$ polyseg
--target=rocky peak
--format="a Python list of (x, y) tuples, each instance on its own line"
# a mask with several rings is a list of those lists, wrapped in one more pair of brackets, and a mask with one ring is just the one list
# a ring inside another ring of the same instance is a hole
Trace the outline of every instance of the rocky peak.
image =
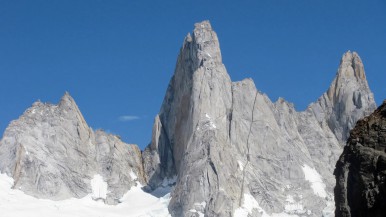
[(67, 90), (61, 98), (59, 103), (58, 104), (59, 107), (65, 109), (74, 109), (78, 110), (78, 107), (75, 101), (69, 93), (69, 92), (68, 93)]
[(195, 68), (198, 68), (202, 66), (209, 68), (215, 67), (217, 65), (222, 63), (222, 59), (221, 55), (219, 42), (216, 34), (213, 30), (209, 21), (203, 21), (195, 24), (195, 28), (192, 35), (189, 33), (185, 38), (184, 43), (181, 54), (191, 60), (193, 60)]
[(328, 95), (329, 99), (335, 102), (339, 98), (343, 88), (350, 88), (353, 86), (357, 86), (364, 89), (369, 89), (362, 60), (356, 52), (347, 51), (342, 57), (340, 63), (336, 76), (330, 87), (328, 91)]
[(0, 172), (5, 173), (15, 179), (14, 188), (18, 188), (27, 194), (37, 197), (58, 200), (73, 197), (80, 198), (94, 191), (89, 183), (97, 175), (101, 175), (103, 179), (108, 185), (107, 194), (101, 197), (105, 202), (112, 204), (116, 203), (130, 187), (136, 185), (136, 182), (145, 183), (140, 149), (136, 146), (125, 144), (117, 137), (100, 131), (94, 132), (89, 128), (73, 98), (66, 92), (57, 105), (37, 102), (18, 119), (14, 121), (8, 126), (0, 143)]
[[(362, 79), (360, 80), (365, 80), (366, 78), (364, 71), (364, 67), (362, 61), (359, 56), (358, 53), (349, 51), (347, 51), (343, 56), (340, 64), (342, 69), (343, 69), (341, 72), (343, 75), (344, 73), (346, 77), (352, 77), (354, 76), (357, 80)], [(352, 69), (350, 68), (354, 69), (352, 71), (347, 69)], [(346, 70), (344, 71), (345, 68)]]
[(349, 135), (349, 130), (353, 128), (357, 120), (364, 116), (368, 115), (375, 110), (376, 106), (373, 94), (370, 89), (367, 82), (363, 64), (358, 54), (355, 52), (348, 51), (343, 55), (335, 78), (331, 84), (327, 92), (318, 99), (317, 103), (310, 104), (314, 114), (322, 126), (325, 120), (328, 126), (334, 133), (340, 143), (343, 144), (347, 139)]
[[(286, 198), (296, 196), (298, 188), (302, 189), (301, 197), (295, 204), (298, 208), (286, 208), (284, 212), (292, 213), (305, 213), (309, 208), (315, 216), (321, 215), (323, 207), (329, 199), (334, 180), (332, 170), (341, 150), (340, 146), (355, 122), (373, 109), (374, 101), (366, 80), (362, 63), (356, 52), (348, 52), (343, 57), (336, 77), (328, 91), (304, 113), (297, 113), (292, 104), (280, 99), (273, 104), (268, 97), (257, 90), (252, 80), (248, 79), (232, 83), (222, 62), (218, 37), (207, 20), (196, 24), (192, 34), (186, 36), (178, 57), (174, 74), (171, 80), (159, 114), (155, 119), (151, 144), (143, 152), (144, 167), (150, 186), (154, 188), (167, 178), (178, 176), (169, 206), (172, 216), (196, 216), (202, 214), (206, 216), (231, 216), (239, 211), (243, 212), (243, 202), (252, 196), (268, 213), (280, 213), (288, 204)], [(323, 181), (329, 194), (324, 191), (320, 192), (310, 191), (309, 183), (304, 178), (309, 168), (313, 168), (324, 177)], [(248, 211), (252, 216), (261, 214)], [(287, 189), (284, 195), (282, 189)]]

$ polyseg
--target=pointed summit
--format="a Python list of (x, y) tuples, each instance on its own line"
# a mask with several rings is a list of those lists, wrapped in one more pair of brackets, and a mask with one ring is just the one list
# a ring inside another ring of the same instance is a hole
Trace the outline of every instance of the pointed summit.
[[(159, 114), (154, 123), (152, 143), (143, 153), (145, 171), (150, 171), (152, 175), (148, 177), (150, 185), (157, 186), (162, 184), (161, 180), (170, 179), (175, 176), (179, 177), (169, 206), (172, 216), (186, 216), (199, 200), (208, 205), (208, 209), (213, 209), (217, 216), (230, 216), (232, 206), (222, 209), (226, 205), (231, 204), (232, 198), (227, 194), (221, 199), (217, 199), (218, 189), (227, 188), (218, 180), (230, 180), (223, 177), (225, 173), (217, 173), (222, 166), (220, 159), (228, 153), (220, 156), (220, 151), (216, 148), (229, 144), (229, 115), (232, 109), (232, 84), (229, 76), (222, 62), (218, 37), (207, 20), (196, 24), (192, 33), (186, 36), (178, 57), (174, 74), (171, 80)], [(183, 186), (190, 186), (185, 191)], [(158, 157), (151, 157), (158, 153)], [(233, 183), (237, 183), (233, 178)], [(227, 159), (232, 157), (223, 157)]]
[(80, 110), (79, 109), (75, 101), (71, 96), (67, 90), (64, 95), (62, 97), (58, 105), (59, 107), (64, 108), (71, 108), (76, 110)]
[(336, 103), (339, 98), (341, 98), (341, 95), (345, 93), (350, 90), (345, 89), (362, 89), (368, 91), (366, 92), (371, 92), (368, 85), (362, 61), (359, 56), (356, 52), (347, 51), (342, 57), (336, 76), (334, 80), (331, 84), (328, 90), (328, 96), (330, 100)]
[[(367, 82), (363, 64), (359, 56), (356, 52), (347, 51), (342, 57), (337, 73), (327, 92), (319, 99), (317, 104), (312, 105), (314, 113), (319, 121), (327, 120), (328, 125), (335, 135), (340, 143), (344, 144), (348, 137), (350, 129), (354, 127), (356, 122), (362, 117), (370, 114), (375, 110), (376, 106), (373, 94), (370, 89)], [(326, 116), (320, 114), (321, 110)]]
[(357, 79), (366, 80), (366, 78), (362, 61), (358, 54), (355, 52), (347, 51), (342, 57), (338, 73), (340, 76), (344, 76), (347, 78), (355, 77)]
[(218, 65), (222, 65), (222, 59), (219, 42), (217, 35), (213, 30), (209, 21), (203, 21), (196, 24), (192, 34), (189, 33), (185, 38), (179, 57), (189, 61), (193, 61), (193, 71), (198, 68), (202, 66), (208, 68), (212, 68)]

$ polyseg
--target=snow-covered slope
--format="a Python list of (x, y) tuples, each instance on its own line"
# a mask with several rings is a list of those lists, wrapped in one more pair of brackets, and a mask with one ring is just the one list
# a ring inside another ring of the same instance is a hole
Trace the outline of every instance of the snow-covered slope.
[[(90, 194), (80, 199), (75, 198), (58, 201), (54, 201), (47, 199), (40, 199), (30, 196), (19, 190), (10, 188), (14, 185), (14, 180), (5, 174), (0, 174), (0, 216), (9, 217), (40, 217), (44, 216), (51, 217), (166, 217), (170, 216), (168, 210), (168, 206), (170, 199), (170, 187), (160, 188), (151, 194), (143, 191), (139, 183), (133, 187), (120, 199), (120, 204), (113, 206), (104, 204), (102, 201), (96, 201), (92, 199), (93, 195)], [(96, 175), (95, 182), (95, 191), (101, 187), (100, 176)]]

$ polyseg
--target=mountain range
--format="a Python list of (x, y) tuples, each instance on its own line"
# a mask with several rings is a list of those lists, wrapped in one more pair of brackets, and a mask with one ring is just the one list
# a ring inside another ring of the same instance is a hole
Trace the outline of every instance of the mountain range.
[[(167, 206), (169, 215), (174, 216), (333, 216), (335, 207), (333, 190), (335, 185), (334, 169), (352, 129), (358, 120), (372, 113), (376, 107), (373, 95), (368, 85), (362, 61), (357, 53), (349, 51), (343, 54), (336, 76), (325, 93), (303, 111), (296, 111), (294, 105), (281, 98), (274, 102), (265, 94), (256, 89), (254, 82), (250, 79), (232, 82), (222, 61), (219, 40), (208, 20), (195, 24), (194, 30), (185, 37), (178, 56), (174, 74), (169, 83), (160, 111), (154, 120), (150, 144), (142, 151), (135, 145), (124, 143), (119, 137), (100, 130), (95, 131), (88, 126), (73, 98), (66, 92), (57, 105), (36, 102), (8, 126), (0, 143), (0, 171), (13, 179), (12, 187), (34, 197), (59, 201), (91, 195), (92, 199), (101, 201), (112, 206), (119, 206), (126, 192), (141, 187), (145, 194), (156, 195), (162, 198), (165, 194), (169, 195)], [(160, 188), (169, 192), (159, 195)], [(145, 212), (144, 216), (153, 216)]]

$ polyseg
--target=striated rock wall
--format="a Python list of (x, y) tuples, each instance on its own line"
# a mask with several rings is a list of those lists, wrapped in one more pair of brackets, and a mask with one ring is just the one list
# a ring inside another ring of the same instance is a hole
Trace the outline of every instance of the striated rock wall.
[[(175, 216), (260, 216), (264, 214), (281, 213), (305, 216), (320, 216), (332, 213), (334, 179), (333, 170), (349, 131), (359, 119), (371, 113), (375, 108), (373, 96), (368, 86), (362, 62), (357, 53), (349, 51), (343, 55), (337, 74), (330, 87), (317, 101), (301, 112), (295, 110), (294, 105), (280, 98), (274, 103), (267, 96), (256, 89), (254, 82), (250, 79), (232, 82), (222, 61), (218, 37), (207, 20), (196, 24), (193, 33), (186, 36), (178, 57), (174, 74), (170, 81), (161, 109), (154, 121), (151, 142), (142, 153), (137, 146), (125, 144), (116, 136), (93, 130), (88, 126), (75, 102), (69, 95), (65, 94), (58, 105), (36, 103), (19, 118), (8, 126), (0, 143), (0, 170), (15, 178), (15, 187), (35, 197), (58, 200), (71, 197), (82, 197), (92, 192), (90, 181), (98, 174), (108, 186), (105, 202), (114, 205), (124, 193), (139, 181), (149, 191), (167, 183), (175, 183), (169, 206), (170, 213)], [(368, 193), (371, 197), (378, 194), (375, 190)]]
[[(354, 122), (366, 114), (371, 113), (375, 106), (372, 94), (367, 84), (362, 64), (357, 53), (347, 52), (343, 57), (335, 79), (328, 90), (317, 102), (312, 104), (304, 112), (297, 112), (293, 105), (280, 98), (275, 104), (264, 94), (258, 91), (250, 78), (237, 82), (232, 82), (222, 62), (218, 37), (207, 20), (196, 24), (193, 33), (186, 37), (177, 60), (175, 72), (170, 82), (163, 104), (154, 124), (152, 142), (143, 154), (145, 171), (152, 171), (148, 178), (152, 186), (156, 188), (163, 180), (177, 175), (177, 182), (172, 195), (169, 210), (173, 216), (193, 216), (205, 213), (206, 216), (230, 216), (242, 213), (252, 216), (259, 216), (263, 213), (282, 213), (312, 216), (321, 216), (325, 208), (333, 204), (332, 190), (335, 182), (332, 174), (335, 163), (342, 149), (342, 142)], [(246, 200), (254, 200), (253, 204), (258, 204), (253, 209), (245, 208)]]
[(311, 105), (313, 112), (320, 122), (326, 120), (329, 127), (341, 144), (345, 144), (349, 135), (350, 130), (355, 126), (356, 121), (363, 117), (368, 115), (376, 109), (373, 95), (368, 86), (363, 64), (359, 56), (356, 52), (347, 51), (343, 56), (336, 76), (329, 88), (327, 92), (320, 97), (317, 102)]
[(386, 210), (386, 117), (386, 100), (373, 114), (358, 121), (355, 127), (352, 131), (342, 154), (337, 162), (334, 174), (336, 178), (335, 197), (336, 208), (335, 217), (378, 217), (385, 216)]

